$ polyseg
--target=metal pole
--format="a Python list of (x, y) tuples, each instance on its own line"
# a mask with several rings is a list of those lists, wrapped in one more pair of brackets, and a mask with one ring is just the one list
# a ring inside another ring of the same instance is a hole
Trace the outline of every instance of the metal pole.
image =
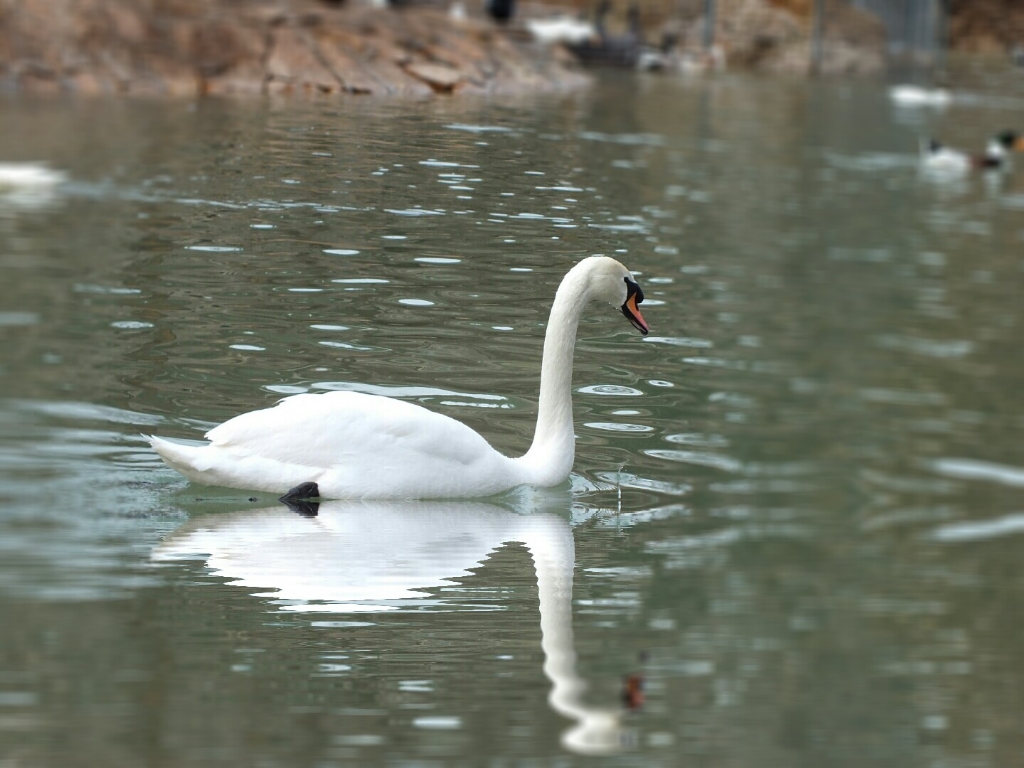
[(945, 59), (947, 47), (947, 33), (948, 5), (947, 0), (935, 0), (936, 4), (935, 54), (934, 61), (937, 69), (942, 70), (945, 66)]
[(813, 11), (812, 30), (811, 69), (812, 74), (817, 74), (820, 72), (823, 56), (823, 40), (825, 5), (825, 0), (815, 0)]
[(911, 60), (915, 52), (914, 27), (913, 23), (916, 4), (913, 0), (905, 0), (905, 10), (903, 22), (903, 33), (904, 55), (907, 61)]
[(918, 10), (917, 33), (919, 54), (918, 61), (931, 64), (931, 29), (933, 5), (927, 0), (918, 0)]
[(916, 37), (918, 41), (918, 62), (925, 62), (930, 63), (931, 48), (930, 43), (931, 39), (929, 27), (931, 10), (931, 4), (926, 0), (920, 0), (917, 4)]
[(716, 0), (705, 0), (705, 5), (703, 35), (703, 43), (705, 51), (709, 51), (714, 44), (715, 40), (716, 10)]

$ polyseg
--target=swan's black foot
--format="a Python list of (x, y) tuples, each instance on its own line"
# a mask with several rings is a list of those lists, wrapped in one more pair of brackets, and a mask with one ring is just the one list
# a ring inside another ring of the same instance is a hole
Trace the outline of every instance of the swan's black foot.
[(281, 501), (294, 500), (305, 500), (319, 498), (319, 491), (317, 482), (305, 482), (294, 487), (280, 498)]
[(279, 499), (283, 503), (292, 511), (304, 517), (316, 517), (318, 514), (319, 502), (314, 499), (319, 499), (319, 490), (316, 482), (305, 482), (291, 489)]

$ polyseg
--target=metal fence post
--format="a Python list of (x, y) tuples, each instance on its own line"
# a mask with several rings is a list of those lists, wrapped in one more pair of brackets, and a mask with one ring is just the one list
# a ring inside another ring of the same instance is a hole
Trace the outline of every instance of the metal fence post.
[(716, 9), (716, 0), (705, 0), (704, 26), (703, 29), (703, 43), (705, 50), (710, 50), (715, 41)]
[(933, 62), (936, 68), (940, 70), (944, 69), (947, 45), (947, 36), (948, 4), (947, 0), (934, 0), (936, 4), (935, 39), (934, 57)]
[(820, 72), (823, 56), (823, 40), (825, 5), (825, 0), (815, 0), (813, 11), (811, 51), (811, 72), (816, 75)]

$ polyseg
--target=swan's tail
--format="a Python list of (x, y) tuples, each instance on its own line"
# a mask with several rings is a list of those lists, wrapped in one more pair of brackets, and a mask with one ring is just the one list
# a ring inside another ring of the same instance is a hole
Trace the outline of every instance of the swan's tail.
[(151, 446), (167, 464), (193, 482), (204, 485), (220, 486), (278, 493), (283, 493), (302, 483), (319, 481), (321, 473), (307, 466), (285, 462), (237, 451), (216, 444), (206, 443), (189, 444), (148, 435), (144, 435)]
[(158, 437), (150, 435), (144, 435), (151, 446), (169, 466), (191, 480), (202, 482), (201, 476), (206, 467), (201, 466), (201, 452), (205, 446), (190, 445), (174, 442)]

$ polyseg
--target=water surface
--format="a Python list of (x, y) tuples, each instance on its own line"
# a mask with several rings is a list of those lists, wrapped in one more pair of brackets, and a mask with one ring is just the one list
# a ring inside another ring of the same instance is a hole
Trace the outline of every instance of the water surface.
[[(1024, 526), (1024, 363), (1019, 352), (1024, 286), (1024, 173), (959, 181), (921, 177), (915, 160), (919, 135), (931, 132), (968, 146), (1020, 118), (1020, 92), (972, 93), (944, 112), (894, 110), (882, 85), (725, 78), (709, 82), (611, 78), (589, 94), (515, 102), (268, 101), (7, 103), (0, 129), (6, 160), (47, 160), (70, 177), (48, 200), (4, 201), (0, 215), (0, 392), (0, 753), (9, 765), (574, 765), (601, 751), (613, 765), (1005, 766), (1019, 759), (1024, 662), (1017, 635), (1024, 578), (1018, 553)], [(553, 291), (569, 265), (594, 252), (617, 256), (639, 276), (652, 335), (642, 340), (617, 312), (595, 308), (582, 323), (574, 379), (578, 454), (570, 488), (459, 504), (327, 505), (315, 519), (291, 512), (266, 495), (190, 486), (146, 448), (142, 433), (196, 438), (217, 422), (293, 393), (350, 389), (410, 399), (465, 421), (510, 454), (524, 451), (532, 434), (542, 334)], [(624, 711), (620, 693), (628, 675), (644, 676), (644, 706)]]

